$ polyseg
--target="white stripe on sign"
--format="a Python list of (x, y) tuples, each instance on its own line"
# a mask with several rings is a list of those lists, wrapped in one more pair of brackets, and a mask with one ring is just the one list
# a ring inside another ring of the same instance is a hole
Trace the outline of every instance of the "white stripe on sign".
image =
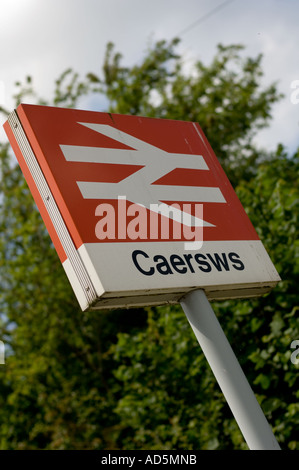
[[(210, 171), (202, 155), (169, 153), (111, 126), (93, 123), (78, 123), (121, 143), (130, 148), (124, 149), (99, 148), (79, 146), (61, 145), (60, 147), (67, 161), (90, 163), (103, 163), (128, 165), (134, 163), (143, 167), (118, 183), (91, 182), (77, 181), (82, 196), (87, 199), (117, 199), (119, 195), (124, 195), (129, 202), (143, 205), (149, 209), (151, 205), (157, 204), (161, 201), (195, 202), (200, 203), (207, 202), (226, 203), (225, 198), (218, 187), (202, 187), (152, 184), (161, 178), (177, 168)], [(205, 226), (214, 226), (208, 222), (193, 217), (194, 226), (201, 224)], [(171, 210), (168, 217), (173, 218)]]
[[(59, 145), (67, 161), (75, 162), (98, 163), (114, 164), (133, 165), (143, 165), (152, 164), (152, 153), (147, 150), (143, 152), (132, 149), (123, 149), (103, 148), (82, 146), (64, 145)], [(174, 168), (181, 168), (205, 170), (209, 170), (208, 166), (201, 155), (185, 154), (166, 154), (171, 160), (171, 166)]]
[[(188, 187), (164, 185), (151, 185), (149, 192), (158, 201), (169, 201), (192, 202), (199, 202), (197, 203), (205, 202), (224, 203), (226, 202), (219, 188), (207, 187), (194, 187), (192, 186)], [(94, 182), (88, 182), (78, 181), (77, 183), (84, 199), (117, 199), (118, 195), (115, 191), (115, 184)], [(126, 194), (127, 198), (132, 202), (136, 202), (135, 197), (132, 201), (127, 195), (128, 191), (125, 192), (126, 186), (120, 183), (118, 185), (119, 194)], [(137, 203), (141, 203), (140, 199)]]

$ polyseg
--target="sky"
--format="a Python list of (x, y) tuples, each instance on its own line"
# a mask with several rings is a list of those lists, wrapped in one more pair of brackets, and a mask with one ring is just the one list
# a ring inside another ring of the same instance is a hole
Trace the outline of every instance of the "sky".
[[(198, 59), (208, 64), (216, 53), (217, 45), (244, 44), (246, 56), (255, 57), (262, 52), (264, 76), (262, 82), (263, 86), (278, 81), (278, 88), (285, 96), (273, 109), (273, 119), (268, 129), (260, 131), (256, 138), (257, 145), (273, 151), (279, 143), (283, 143), (291, 155), (299, 145), (299, 92), (294, 100), (296, 79), (299, 87), (299, 30), (298, 26), (299, 0), (197, 0), (7, 0), (0, 0), (0, 104), (12, 112), (14, 103), (11, 97), (16, 90), (15, 82), (31, 74), (38, 94), (49, 99), (52, 95), (55, 80), (66, 68), (71, 67), (82, 75), (90, 71), (100, 75), (107, 42), (112, 41), (123, 56), (123, 64), (128, 66), (140, 62), (149, 44), (162, 39), (169, 40), (177, 36), (182, 39), (178, 50), (183, 56), (187, 67)], [(85, 109), (102, 111), (100, 102), (85, 102)], [(5, 118), (0, 117), (0, 140), (6, 140), (2, 127)]]

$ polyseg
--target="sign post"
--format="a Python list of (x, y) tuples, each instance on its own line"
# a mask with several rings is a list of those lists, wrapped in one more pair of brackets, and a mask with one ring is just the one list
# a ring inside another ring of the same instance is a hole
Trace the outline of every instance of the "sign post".
[(181, 305), (210, 366), (232, 412), (250, 450), (281, 450), (248, 382), (232, 349), (203, 290), (195, 290), (186, 295), (181, 301)]
[(280, 278), (264, 247), (201, 129), (197, 123), (20, 104), (3, 125), (82, 310), (96, 310), (150, 305), (181, 304), (221, 388), (250, 448), (257, 449), (274, 449), (279, 447), (230, 346), (209, 304), (210, 300), (256, 297), (268, 292), (276, 285)]

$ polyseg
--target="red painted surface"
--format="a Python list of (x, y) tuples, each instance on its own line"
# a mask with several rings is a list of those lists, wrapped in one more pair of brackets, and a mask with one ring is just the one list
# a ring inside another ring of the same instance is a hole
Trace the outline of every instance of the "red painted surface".
[[(219, 187), (227, 203), (203, 203), (203, 218), (216, 227), (204, 227), (203, 239), (207, 241), (218, 240), (259, 240), (251, 223), (199, 125), (188, 122), (156, 119), (122, 115), (30, 105), (20, 105), (16, 110), (34, 153), (45, 176), (69, 231), (77, 248), (83, 243), (103, 243), (127, 240), (97, 240), (95, 233), (95, 225), (99, 219), (95, 215), (95, 209), (101, 202), (108, 202), (117, 207), (117, 201), (98, 199), (83, 199), (76, 181), (112, 182), (117, 183), (142, 167), (137, 165), (129, 165), (67, 162), (59, 145), (72, 145), (124, 149), (131, 148), (79, 124), (80, 122), (106, 124), (117, 128), (167, 152), (202, 155), (210, 170), (175, 169), (152, 184)], [(5, 128), (24, 174), (54, 242), (62, 256), (61, 246), (54, 234), (52, 224), (45, 212), (44, 206), (18, 149), (11, 132), (6, 124)], [(115, 184), (116, 195), (119, 193)]]

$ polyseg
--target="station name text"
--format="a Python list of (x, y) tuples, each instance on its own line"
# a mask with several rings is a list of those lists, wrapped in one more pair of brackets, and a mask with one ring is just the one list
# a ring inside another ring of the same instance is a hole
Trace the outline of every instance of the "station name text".
[(183, 274), (190, 273), (194, 274), (199, 272), (208, 273), (214, 270), (215, 271), (227, 271), (234, 270), (241, 271), (245, 269), (244, 264), (237, 253), (233, 252), (217, 254), (219, 253), (208, 253), (204, 254), (200, 253), (193, 254), (187, 253), (182, 255), (172, 254), (167, 257), (161, 254), (157, 254), (153, 256), (149, 256), (145, 251), (139, 250), (134, 250), (132, 253), (132, 261), (139, 272), (147, 276), (151, 276), (157, 273), (164, 275), (171, 275), (175, 273)]

